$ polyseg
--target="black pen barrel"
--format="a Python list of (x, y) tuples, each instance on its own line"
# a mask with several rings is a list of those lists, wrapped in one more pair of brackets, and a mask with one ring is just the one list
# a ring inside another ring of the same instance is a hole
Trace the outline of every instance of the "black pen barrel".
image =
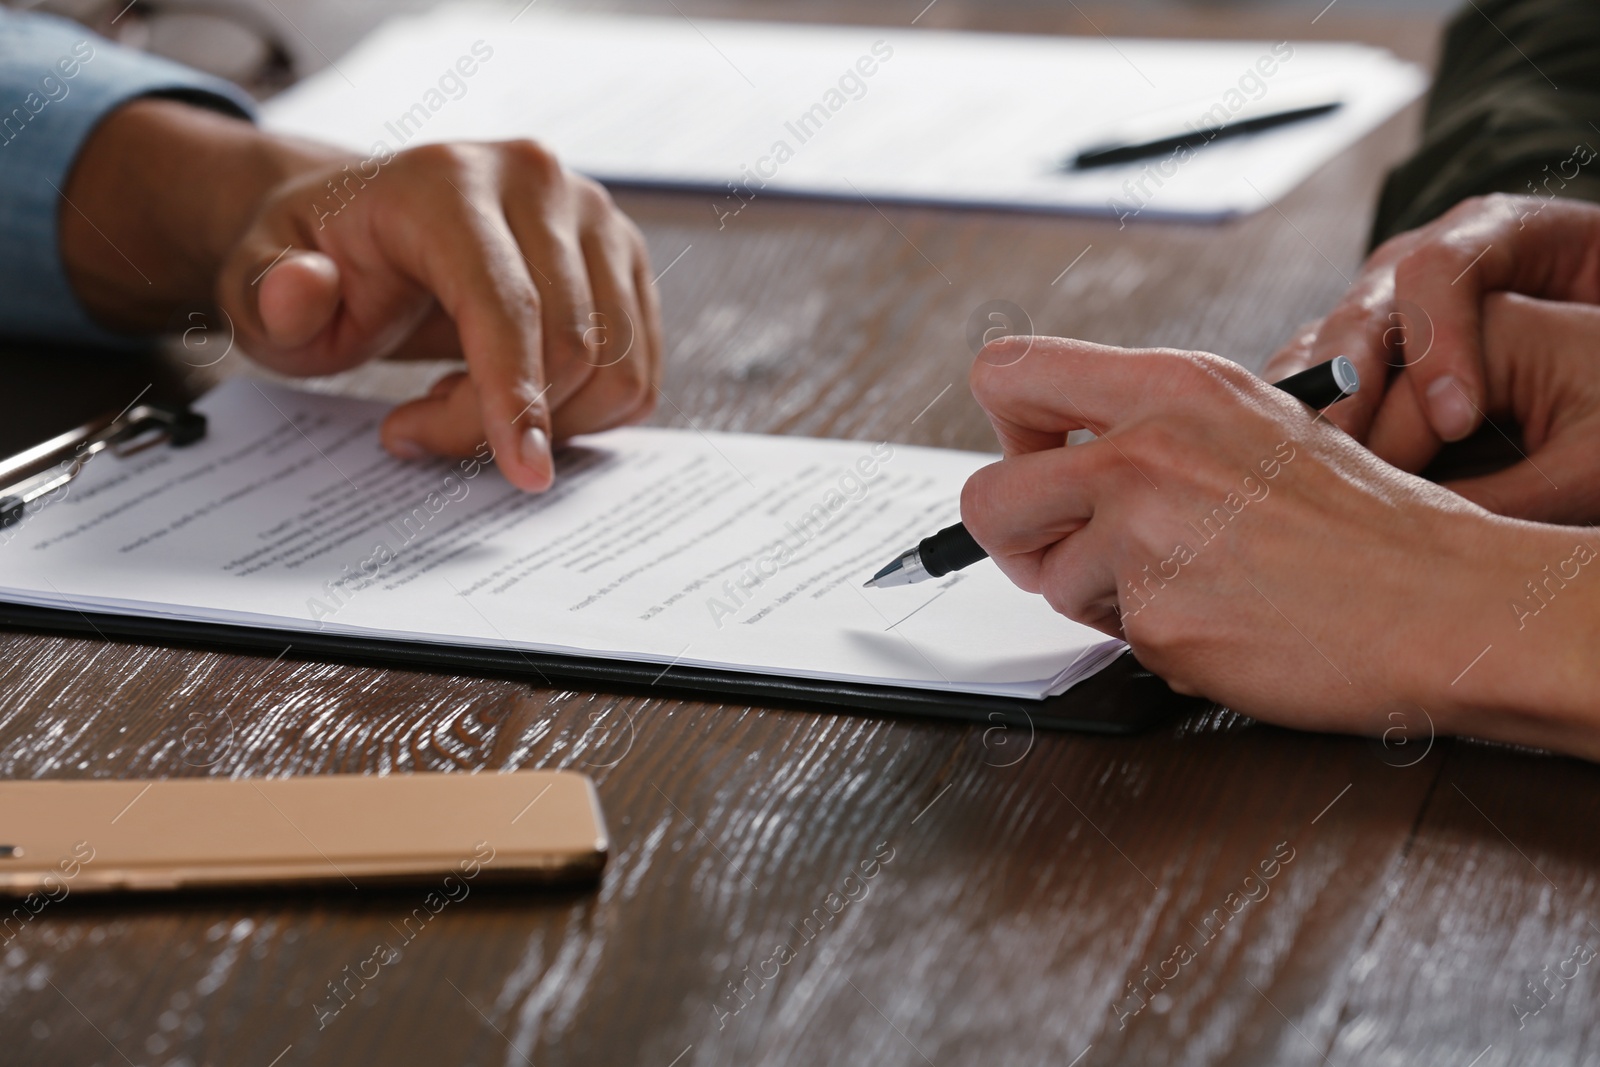
[(923, 566), (929, 575), (936, 578), (971, 565), (988, 557), (987, 553), (973, 538), (963, 525), (958, 523), (922, 540), (919, 545), (919, 555)]
[(1359, 379), (1353, 364), (1343, 355), (1273, 383), (1277, 388), (1312, 408), (1320, 410), (1356, 392), (1359, 386)]

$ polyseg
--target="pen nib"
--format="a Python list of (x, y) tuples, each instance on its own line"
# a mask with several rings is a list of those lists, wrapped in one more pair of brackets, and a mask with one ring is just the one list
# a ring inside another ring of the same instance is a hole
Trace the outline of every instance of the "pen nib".
[(903, 562), (901, 558), (897, 558), (880, 569), (865, 583), (864, 588), (872, 588), (879, 587), (881, 581), (887, 577), (901, 571), (903, 567)]
[(886, 588), (913, 583), (919, 579), (915, 576), (923, 573), (919, 567), (913, 570), (907, 569), (907, 558), (916, 555), (914, 551), (904, 554), (883, 567), (865, 584), (864, 588)]

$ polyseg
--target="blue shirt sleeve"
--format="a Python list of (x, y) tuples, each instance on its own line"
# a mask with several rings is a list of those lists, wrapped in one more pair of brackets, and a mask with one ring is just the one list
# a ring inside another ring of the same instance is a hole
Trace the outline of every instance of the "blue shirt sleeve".
[(62, 198), (70, 170), (81, 148), (98, 123), (117, 107), (139, 96), (172, 97), (246, 117), (254, 116), (251, 98), (231, 84), (158, 57), (122, 49), (73, 22), (44, 15), (12, 13), (0, 7), (0, 335), (116, 345), (128, 341), (97, 326), (80, 303), (67, 278), (59, 246), (59, 212), (73, 210)]

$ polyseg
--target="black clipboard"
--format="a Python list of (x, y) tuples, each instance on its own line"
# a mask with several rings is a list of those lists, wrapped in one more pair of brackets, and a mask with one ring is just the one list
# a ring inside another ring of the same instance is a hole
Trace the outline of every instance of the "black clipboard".
[[(570, 685), (690, 699), (729, 698), (767, 703), (941, 719), (984, 725), (1113, 734), (1133, 733), (1212, 706), (1206, 701), (1177, 695), (1158, 677), (1143, 669), (1130, 652), (1061, 695), (1037, 701), (906, 687), (828, 681), (672, 664), (663, 670), (659, 664), (464, 645), (314, 632), (0, 603), (0, 627), (140, 642), (154, 642), (233, 652), (492, 675), (551, 685)], [(181, 448), (205, 436), (205, 418), (181, 405), (136, 404), (113, 417), (96, 419), (0, 461), (0, 531), (24, 518), (28, 505), (66, 487), (91, 456), (107, 450), (118, 456), (163, 444)]]

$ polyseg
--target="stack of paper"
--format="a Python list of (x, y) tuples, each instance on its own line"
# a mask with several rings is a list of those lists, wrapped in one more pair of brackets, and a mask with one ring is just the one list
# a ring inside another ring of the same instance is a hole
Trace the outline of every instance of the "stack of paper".
[[(1123, 218), (1222, 217), (1254, 211), (1281, 196), (1423, 91), (1423, 72), (1380, 49), (1344, 43), (1175, 41), (960, 33), (893, 27), (801, 26), (771, 23), (550, 14), (533, 7), (449, 7), (387, 23), (345, 58), (270, 102), (264, 118), (269, 127), (341, 143), (363, 154), (368, 179), (400, 148), (437, 140), (535, 137), (554, 148), (571, 167), (606, 181), (704, 190), (708, 211), (724, 226), (762, 196), (798, 194), (1103, 213)], [(1337, 101), (1342, 106), (1325, 117), (1116, 167), (1078, 173), (1061, 166), (1080, 149), (1161, 129), (1207, 128), (1272, 112)]]
[(948, 579), (899, 589), (862, 590), (863, 581), (895, 554), (957, 517), (958, 492), (967, 475), (993, 457), (899, 445), (632, 428), (577, 441), (560, 456), (558, 485), (543, 496), (525, 495), (500, 478), (484, 446), (476, 459), (453, 463), (399, 463), (380, 450), (376, 432), (386, 406), (234, 379), (201, 400), (211, 432), (194, 446), (95, 457), (64, 493), (36, 503), (0, 546), (0, 599), (28, 605), (467, 646), (516, 648), (569, 655), (1026, 698), (1056, 694), (1114, 659), (1124, 645), (1054, 614), (1042, 600), (1013, 588), (988, 561)]

